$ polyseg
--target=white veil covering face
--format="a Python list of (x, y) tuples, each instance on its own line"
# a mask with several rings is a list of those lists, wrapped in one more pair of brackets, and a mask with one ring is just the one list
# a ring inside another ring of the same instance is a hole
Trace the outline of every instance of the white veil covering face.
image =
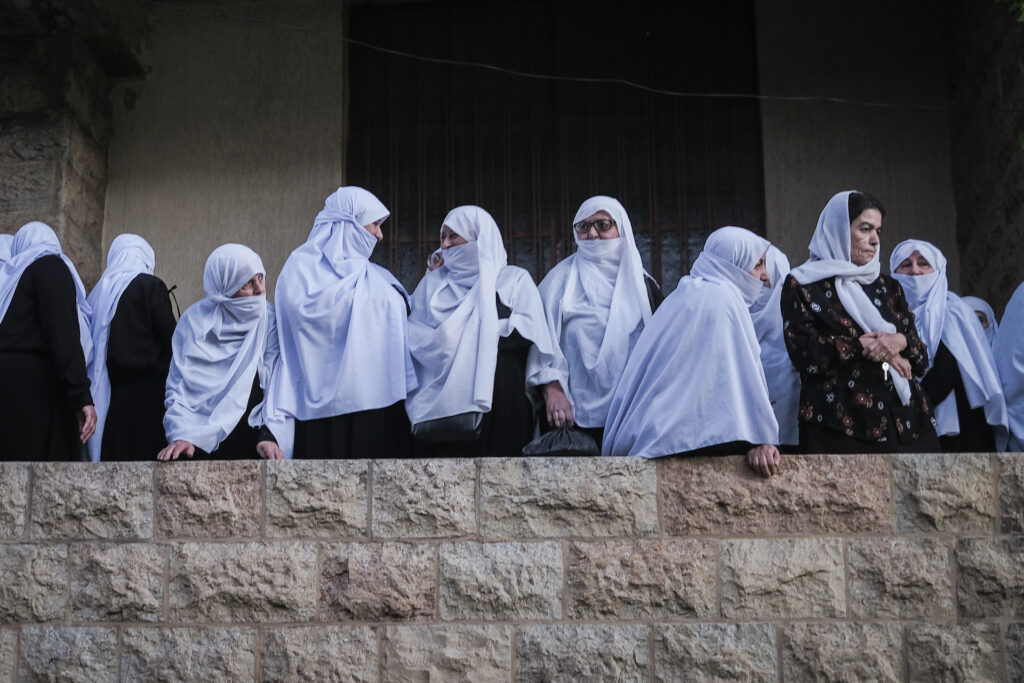
[[(533, 371), (528, 370), (526, 386), (534, 386), (554, 380), (552, 367), (554, 348), (545, 321), (542, 303), (531, 278), (523, 269), (507, 265), (507, 256), (497, 224), (487, 211), (477, 206), (461, 206), (450, 211), (442, 223), (468, 242), (443, 250), (444, 265), (426, 273), (413, 294), (409, 322), (410, 346), (418, 384), (405, 401), (411, 424), (473, 411), (489, 412), (492, 406), (499, 337), (508, 337), (515, 330), (534, 344), (540, 359)], [(508, 319), (499, 321), (495, 295), (513, 311)]]
[(759, 295), (764, 283), (749, 274), (770, 245), (766, 240), (743, 228), (727, 227), (714, 231), (708, 239), (689, 276), (684, 277), (647, 324), (612, 394), (603, 445), (603, 455), (657, 457), (735, 441), (746, 441), (753, 444), (777, 444), (779, 429), (771, 404), (749, 309)]
[(981, 312), (985, 314), (989, 324), (987, 328), (982, 327), (990, 346), (994, 348), (995, 340), (998, 332), (999, 324), (996, 318), (994, 310), (989, 303), (979, 297), (965, 296), (960, 299), (976, 312)]
[[(554, 368), (559, 372), (558, 380), (573, 408), (574, 421), (582, 427), (603, 427), (606, 421), (611, 393), (644, 326), (652, 314), (641, 257), (636, 245), (630, 220), (623, 206), (614, 197), (594, 196), (582, 203), (573, 220), (574, 225), (600, 211), (606, 211), (618, 225), (619, 239), (583, 240), (573, 231), (578, 250), (553, 268), (540, 284), (539, 289), (551, 334), (556, 343)], [(540, 362), (539, 354), (531, 350), (529, 362), (531, 367)]]
[(13, 237), (9, 259), (5, 261), (0, 260), (0, 323), (5, 316), (23, 273), (30, 265), (40, 258), (50, 255), (59, 255), (68, 268), (75, 283), (80, 340), (87, 368), (93, 358), (93, 345), (90, 330), (90, 323), (92, 312), (88, 302), (84, 286), (73, 263), (63, 252), (58, 239), (51, 227), (41, 222), (33, 221), (22, 226)]
[[(862, 285), (873, 283), (880, 275), (879, 252), (867, 265), (857, 266), (851, 260), (851, 219), (848, 206), (849, 196), (855, 191), (845, 191), (832, 196), (821, 213), (809, 246), (810, 259), (790, 273), (800, 284), (804, 285), (833, 277), (838, 298), (851, 317), (865, 333), (873, 331), (895, 333), (896, 327), (885, 319), (863, 290)], [(909, 381), (901, 376), (895, 368), (890, 368), (889, 375), (903, 406), (909, 405), (911, 393)]]
[(246, 411), (257, 371), (261, 371), (261, 383), (265, 387), (269, 378), (264, 358), (270, 324), (266, 296), (231, 297), (256, 274), (265, 274), (265, 269), (259, 256), (249, 248), (238, 244), (225, 244), (214, 250), (207, 261), (204, 272), (204, 297), (186, 310), (177, 324), (172, 340), (172, 357), (166, 388), (164, 425), (168, 443), (178, 440), (185, 440), (210, 453), (231, 433)]
[(766, 264), (770, 279), (771, 287), (762, 289), (757, 300), (751, 308), (751, 315), (760, 350), (760, 355), (769, 390), (773, 410), (779, 424), (779, 440), (780, 444), (797, 445), (799, 441), (798, 411), (801, 384), (799, 374), (793, 365), (785, 345), (781, 307), (781, 293), (785, 279), (790, 270), (789, 261), (783, 252), (773, 245), (768, 248)]
[(1015, 291), (1005, 309), (996, 338), (994, 353), (997, 368), (1003, 389), (1007, 408), (1010, 437), (1009, 450), (1015, 452), (1024, 451), (1024, 282)]
[(135, 277), (141, 273), (152, 274), (155, 266), (155, 254), (148, 242), (140, 236), (126, 233), (118, 236), (112, 242), (108, 251), (106, 269), (88, 297), (92, 312), (92, 338), (94, 354), (88, 370), (94, 404), (97, 415), (96, 431), (87, 444), (90, 460), (96, 462), (100, 460), (103, 434), (110, 401), (110, 386), (106, 363), (110, 325), (122, 294)]
[[(1007, 411), (1002, 389), (989, 344), (973, 309), (962, 301), (956, 294), (948, 291), (947, 260), (938, 248), (928, 242), (920, 240), (907, 240), (895, 246), (890, 259), (891, 274), (902, 286), (915, 318), (915, 325), (922, 340), (927, 345), (930, 367), (940, 344), (944, 343), (956, 360), (971, 408), (983, 407), (987, 422), (995, 428), (997, 450), (1003, 450), (1007, 442)], [(960, 434), (955, 395), (951, 394), (935, 410), (937, 431), (940, 436)], [(915, 276), (898, 274), (894, 272), (901, 262), (911, 256), (916, 251), (920, 252), (934, 269), (933, 273)]]
[(372, 193), (360, 187), (342, 187), (328, 197), (306, 242), (291, 253), (278, 278), (275, 297), (281, 349), (280, 381), (273, 382), (273, 403), (277, 410), (301, 420), (310, 420), (387, 407), (404, 399), (416, 383), (408, 343), (405, 290), (389, 271), (368, 261), (378, 240), (362, 226), (387, 218), (389, 211)]

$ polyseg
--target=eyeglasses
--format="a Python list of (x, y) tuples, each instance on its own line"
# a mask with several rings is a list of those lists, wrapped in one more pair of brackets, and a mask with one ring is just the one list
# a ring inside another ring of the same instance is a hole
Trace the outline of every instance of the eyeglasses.
[(596, 228), (599, 233), (606, 233), (616, 226), (614, 220), (602, 219), (598, 220), (589, 222), (583, 221), (574, 224), (573, 229), (579, 234), (584, 234), (589, 233), (592, 228)]

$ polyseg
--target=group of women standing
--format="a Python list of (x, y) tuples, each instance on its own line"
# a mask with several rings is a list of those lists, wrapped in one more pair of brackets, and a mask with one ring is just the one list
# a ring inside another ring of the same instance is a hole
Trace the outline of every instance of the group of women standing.
[(440, 246), (411, 297), (389, 271), (369, 261), (390, 212), (370, 191), (345, 186), (327, 198), (308, 238), (285, 262), (270, 305), (261, 258), (245, 245), (225, 244), (212, 252), (204, 270), (204, 298), (188, 308), (175, 325), (165, 285), (153, 275), (154, 252), (140, 236), (122, 235), (112, 242), (104, 274), (89, 298), (51, 230), (41, 223), (25, 225), (8, 248), (0, 239), (0, 378), (23, 390), (4, 393), (0, 425), (5, 459), (72, 459), (85, 442), (90, 459), (441, 457), (516, 456), (538, 432), (573, 426), (589, 434), (604, 454), (637, 456), (745, 454), (752, 469), (768, 477), (779, 470), (782, 451), (833, 452), (992, 450), (1004, 448), (1015, 424), (1024, 429), (1024, 410), (1009, 412), (992, 344), (972, 307), (948, 291), (943, 254), (925, 241), (904, 241), (891, 254), (892, 277), (880, 274), (881, 203), (866, 193), (842, 192), (827, 202), (811, 240), (809, 261), (791, 271), (784, 253), (747, 229), (726, 226), (712, 233), (689, 273), (666, 300), (643, 267), (627, 212), (617, 200), (599, 195), (583, 202), (572, 223), (577, 249), (536, 286), (526, 270), (509, 265), (499, 228), (488, 212), (478, 206), (458, 206), (441, 222)]

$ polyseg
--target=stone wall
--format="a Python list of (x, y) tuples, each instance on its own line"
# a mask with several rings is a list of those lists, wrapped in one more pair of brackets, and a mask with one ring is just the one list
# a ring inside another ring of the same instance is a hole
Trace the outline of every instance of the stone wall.
[(777, 680), (1022, 680), (1024, 674), (1024, 454), (955, 456), (812, 456), (787, 458), (783, 474), (767, 482), (748, 472), (741, 458), (691, 460), (559, 459), (239, 463), (0, 464), (0, 680), (357, 680)]

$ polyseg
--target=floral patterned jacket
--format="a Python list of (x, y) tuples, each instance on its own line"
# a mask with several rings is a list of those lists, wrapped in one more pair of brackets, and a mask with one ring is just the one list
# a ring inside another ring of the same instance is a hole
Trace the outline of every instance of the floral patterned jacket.
[[(802, 286), (790, 275), (784, 284), (781, 301), (785, 341), (789, 355), (801, 378), (799, 419), (803, 422), (812, 422), (862, 441), (884, 442), (887, 428), (894, 423), (901, 442), (916, 440), (933, 428), (932, 408), (920, 384), (912, 378), (910, 405), (903, 406), (890, 379), (884, 373), (881, 364), (866, 360), (859, 339), (865, 332), (855, 323), (839, 300), (833, 277)], [(882, 275), (863, 289), (885, 319), (907, 338), (907, 348), (900, 354), (910, 362), (915, 377), (924, 375), (928, 364), (927, 348), (917, 334), (913, 316), (899, 283), (887, 276)]]

